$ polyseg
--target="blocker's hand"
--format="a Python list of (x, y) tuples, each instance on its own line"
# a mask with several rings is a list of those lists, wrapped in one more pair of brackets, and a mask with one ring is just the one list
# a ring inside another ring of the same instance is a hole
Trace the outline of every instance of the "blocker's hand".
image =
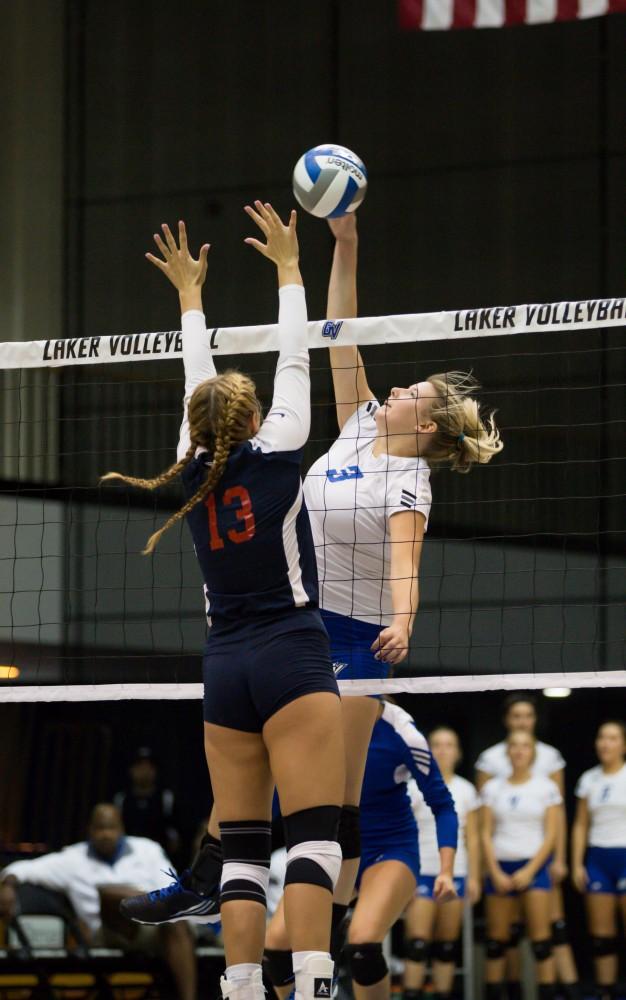
[(434, 884), (433, 895), (434, 900), (438, 903), (445, 903), (457, 898), (457, 894), (452, 877), (448, 874), (440, 873), (437, 877)]
[(251, 237), (246, 238), (244, 242), (258, 250), (261, 254), (271, 260), (280, 268), (297, 268), (299, 257), (299, 249), (296, 231), (297, 215), (295, 210), (291, 211), (288, 224), (284, 225), (276, 212), (268, 202), (264, 204), (259, 200), (255, 200), (253, 209), (250, 205), (245, 206), (245, 210), (248, 215), (256, 224), (266, 238), (266, 243)]
[(375, 654), (375, 659), (394, 665), (401, 662), (407, 657), (409, 650), (409, 631), (405, 625), (395, 623), (381, 631), (371, 647), (371, 651)]
[(337, 242), (352, 241), (356, 240), (357, 236), (356, 212), (352, 212), (338, 218), (332, 219), (328, 219), (328, 224)]
[(162, 272), (180, 293), (195, 289), (200, 289), (204, 283), (207, 271), (207, 258), (210, 247), (208, 243), (202, 246), (197, 260), (192, 257), (188, 249), (186, 229), (184, 221), (179, 221), (178, 226), (179, 246), (167, 224), (162, 224), (162, 228), (164, 239), (157, 233), (152, 236), (164, 259), (157, 257), (150, 253), (146, 253), (146, 258)]

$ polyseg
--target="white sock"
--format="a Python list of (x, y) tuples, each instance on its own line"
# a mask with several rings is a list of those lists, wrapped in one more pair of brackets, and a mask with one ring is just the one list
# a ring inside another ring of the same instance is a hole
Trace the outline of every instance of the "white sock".
[(300, 973), (306, 960), (310, 957), (329, 959), (332, 958), (328, 952), (308, 951), (292, 952), (292, 962), (294, 974)]
[(235, 983), (244, 983), (248, 981), (257, 969), (261, 970), (261, 965), (256, 963), (241, 963), (227, 967), (225, 974), (227, 981)]

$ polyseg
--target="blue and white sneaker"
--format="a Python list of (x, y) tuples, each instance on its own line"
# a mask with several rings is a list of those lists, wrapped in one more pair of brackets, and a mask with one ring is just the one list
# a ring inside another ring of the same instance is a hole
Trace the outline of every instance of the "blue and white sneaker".
[(216, 895), (202, 895), (191, 889), (191, 872), (186, 870), (179, 878), (172, 870), (165, 873), (175, 880), (170, 885), (157, 890), (123, 899), (120, 904), (120, 912), (129, 919), (142, 924), (157, 925), (185, 920), (193, 923), (211, 925), (220, 922), (220, 903)]

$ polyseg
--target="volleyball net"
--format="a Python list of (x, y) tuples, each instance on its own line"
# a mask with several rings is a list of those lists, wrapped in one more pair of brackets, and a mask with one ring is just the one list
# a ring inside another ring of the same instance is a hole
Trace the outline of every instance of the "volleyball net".
[[(433, 504), (420, 567), (420, 604), (408, 658), (388, 681), (340, 681), (345, 693), (445, 692), (527, 688), (624, 686), (626, 562), (624, 519), (626, 480), (625, 345), (626, 299), (618, 298), (309, 323), (313, 416), (303, 473), (338, 435), (326, 347), (353, 344), (361, 346), (370, 386), (383, 399), (392, 385), (408, 386), (439, 370), (471, 370), (480, 383), (485, 409), (496, 409), (505, 451), (465, 477), (444, 470), (431, 476)], [(2, 431), (0, 515), (0, 701), (196, 698), (201, 694), (200, 662), (206, 631), (202, 585), (188, 529), (180, 525), (166, 534), (152, 558), (140, 554), (147, 538), (181, 502), (178, 485), (151, 495), (121, 486), (98, 487), (99, 475), (113, 469), (149, 478), (172, 463), (181, 418), (183, 379), (179, 331), (0, 344)], [(235, 366), (253, 375), (264, 404), (271, 400), (277, 342), (276, 326), (213, 329), (211, 340), (218, 369)]]

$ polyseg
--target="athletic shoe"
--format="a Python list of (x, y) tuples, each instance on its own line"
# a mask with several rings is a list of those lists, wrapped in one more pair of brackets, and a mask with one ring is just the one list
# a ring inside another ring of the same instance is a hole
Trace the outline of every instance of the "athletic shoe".
[(173, 870), (165, 873), (175, 880), (170, 885), (157, 890), (123, 899), (120, 904), (120, 912), (126, 917), (138, 923), (152, 925), (157, 925), (185, 920), (199, 924), (214, 924), (220, 920), (220, 901), (214, 896), (205, 896), (197, 893), (191, 887), (191, 874), (186, 870), (179, 878)]

